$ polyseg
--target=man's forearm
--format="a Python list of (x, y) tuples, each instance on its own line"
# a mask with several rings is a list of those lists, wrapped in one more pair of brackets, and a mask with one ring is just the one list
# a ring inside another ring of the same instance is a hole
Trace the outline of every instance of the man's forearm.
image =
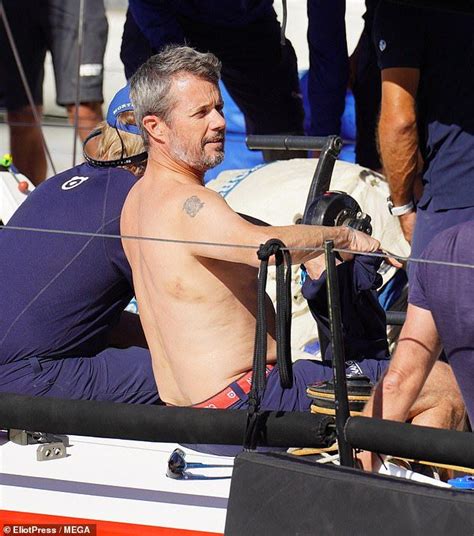
[(441, 346), (433, 317), (429, 311), (409, 304), (407, 314), (407, 318), (400, 335), (398, 346), (387, 371), (377, 386), (371, 398), (364, 409), (364, 415), (392, 420), (403, 421), (407, 418), (409, 411), (419, 394), (439, 354)]
[(403, 422), (407, 419), (410, 409), (415, 401), (423, 386), (424, 381), (424, 377), (419, 375), (415, 377), (407, 378), (398, 370), (391, 367), (378, 383), (371, 398), (364, 408), (363, 415), (373, 417)]
[(386, 176), (389, 184), (392, 200), (395, 206), (400, 206), (409, 203), (413, 198), (415, 180), (418, 174), (419, 151), (417, 127), (415, 118), (405, 121), (392, 120), (382, 115), (379, 125), (379, 143), (382, 160)]
[(381, 110), (378, 131), (378, 138), (381, 157), (390, 188), (392, 200), (395, 206), (401, 206), (409, 203), (413, 198), (413, 187), (415, 179), (419, 171), (419, 145), (417, 125), (416, 99), (421, 71), (417, 68), (402, 68), (387, 68), (381, 70), (382, 84), (382, 91)]
[(271, 227), (261, 229), (268, 235), (267, 239), (276, 238), (280, 239), (291, 251), (292, 260), (294, 264), (303, 263), (310, 259), (317, 257), (322, 253), (322, 249), (326, 240), (333, 240), (335, 248), (340, 249), (349, 249), (352, 244), (351, 238), (353, 230), (347, 227), (329, 227), (305, 225), (299, 225), (295, 226)]
[[(392, 361), (388, 369), (377, 385), (363, 411), (363, 415), (367, 417), (373, 417), (402, 422), (406, 421), (410, 411), (422, 389), (428, 375), (435, 361), (439, 347), (435, 336), (425, 341), (416, 341), (408, 333), (408, 337), (400, 341)], [(365, 470), (378, 471), (381, 464), (380, 456), (368, 451), (360, 453), (357, 457)]]
[[(264, 226), (252, 224), (231, 209), (219, 194), (202, 188), (198, 199), (200, 203), (198, 213), (193, 216), (187, 214), (183, 219), (185, 226), (181, 237), (194, 243), (188, 247), (194, 256), (199, 256), (258, 267), (260, 262), (256, 254), (259, 246), (273, 238), (280, 239), (291, 251), (293, 263), (298, 264), (319, 256), (326, 240), (333, 240), (335, 248), (361, 252), (374, 252), (380, 247), (380, 242), (365, 234), (346, 226), (329, 227), (308, 225)], [(202, 243), (205, 236), (208, 243)], [(232, 247), (235, 243), (241, 247)], [(224, 247), (228, 243), (230, 247)]]

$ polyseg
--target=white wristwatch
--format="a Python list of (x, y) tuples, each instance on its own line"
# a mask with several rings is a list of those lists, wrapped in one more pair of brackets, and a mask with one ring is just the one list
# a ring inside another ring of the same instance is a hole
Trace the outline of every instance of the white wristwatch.
[(391, 215), (398, 217), (414, 211), (415, 209), (415, 205), (413, 201), (412, 199), (409, 203), (399, 206), (394, 206), (393, 202), (390, 196), (387, 199), (388, 209)]

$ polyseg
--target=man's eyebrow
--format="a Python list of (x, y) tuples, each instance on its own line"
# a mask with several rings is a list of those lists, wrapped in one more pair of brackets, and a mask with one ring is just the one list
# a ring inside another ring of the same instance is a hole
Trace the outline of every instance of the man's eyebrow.
[[(215, 103), (208, 102), (210, 103), (203, 104), (195, 108), (191, 108), (189, 111), (191, 115), (193, 115), (202, 111), (205, 111), (212, 107), (213, 107)], [(219, 100), (215, 105), (216, 107), (220, 107), (223, 108), (224, 106), (224, 102), (223, 100)]]
[(194, 108), (191, 108), (190, 111), (192, 114), (200, 112), (208, 109), (210, 105), (211, 104), (208, 103), (204, 104)]

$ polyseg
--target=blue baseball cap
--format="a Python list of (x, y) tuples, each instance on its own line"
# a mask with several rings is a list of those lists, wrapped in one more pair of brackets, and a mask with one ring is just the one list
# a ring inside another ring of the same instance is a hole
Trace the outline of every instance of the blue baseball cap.
[(118, 115), (124, 112), (135, 110), (134, 109), (129, 95), (130, 87), (129, 84), (120, 89), (116, 94), (110, 103), (107, 114), (106, 120), (109, 125), (129, 133), (139, 135), (141, 134), (138, 126), (131, 124), (124, 124), (117, 120)]

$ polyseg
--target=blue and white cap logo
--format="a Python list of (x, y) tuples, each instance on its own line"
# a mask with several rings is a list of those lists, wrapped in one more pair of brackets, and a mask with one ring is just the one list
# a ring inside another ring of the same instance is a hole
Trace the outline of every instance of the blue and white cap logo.
[(117, 120), (119, 114), (125, 112), (134, 110), (129, 94), (130, 88), (129, 83), (116, 93), (109, 106), (106, 120), (110, 126), (132, 134), (140, 135), (140, 130), (136, 125), (130, 124), (124, 124)]
[(89, 177), (83, 176), (76, 176), (69, 179), (64, 183), (62, 184), (61, 189), (65, 191), (67, 191), (77, 187), (81, 185), (81, 184), (89, 179)]
[(386, 41), (382, 39), (379, 42), (379, 47), (380, 51), (382, 51), (383, 52), (386, 48), (387, 44), (386, 46)]

